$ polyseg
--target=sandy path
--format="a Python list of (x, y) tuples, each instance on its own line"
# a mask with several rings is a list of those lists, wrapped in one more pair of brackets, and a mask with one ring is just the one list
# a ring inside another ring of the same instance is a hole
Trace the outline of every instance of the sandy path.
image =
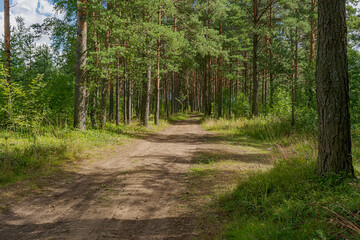
[(207, 149), (207, 145), (205, 141), (206, 133), (195, 119), (188, 119), (171, 126), (165, 130), (146, 139), (136, 141), (111, 153), (104, 153), (102, 161), (86, 162), (74, 173), (70, 173), (68, 178), (50, 186), (49, 190), (39, 195), (30, 197), (9, 207), (0, 214), (0, 239), (146, 239), (189, 239), (196, 238), (192, 230), (193, 219), (186, 217), (177, 210), (179, 199), (178, 193), (186, 189), (185, 175), (196, 152)]

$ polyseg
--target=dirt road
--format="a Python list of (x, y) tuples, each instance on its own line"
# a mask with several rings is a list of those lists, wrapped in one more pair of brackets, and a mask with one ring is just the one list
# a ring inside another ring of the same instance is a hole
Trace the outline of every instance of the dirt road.
[(173, 125), (162, 132), (119, 148), (110, 153), (102, 153), (103, 159), (96, 161), (85, 161), (79, 169), (68, 174), (67, 178), (58, 182), (49, 184), (47, 190), (34, 196), (30, 196), (25, 199), (7, 207), (0, 215), (0, 239), (145, 239), (190, 239), (197, 238), (193, 230), (193, 219), (177, 211), (179, 200), (178, 194), (186, 188), (185, 175), (196, 152), (208, 148), (205, 139), (207, 134), (201, 127), (198, 120), (192, 118)]

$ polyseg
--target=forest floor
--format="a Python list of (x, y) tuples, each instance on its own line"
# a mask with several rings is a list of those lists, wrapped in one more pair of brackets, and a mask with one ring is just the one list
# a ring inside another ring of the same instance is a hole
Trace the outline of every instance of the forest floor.
[(170, 127), (162, 131), (128, 143), (116, 149), (101, 152), (75, 166), (65, 168), (62, 173), (42, 179), (42, 185), (29, 195), (16, 197), (16, 192), (9, 197), (1, 197), (3, 209), (0, 209), (0, 239), (172, 239), (211, 239), (221, 237), (223, 218), (215, 203), (218, 197), (232, 191), (249, 172), (261, 169), (269, 169), (272, 165), (270, 153), (264, 145), (253, 142), (232, 144), (206, 131), (201, 127), (199, 117), (193, 116), (191, 118), (173, 123)]

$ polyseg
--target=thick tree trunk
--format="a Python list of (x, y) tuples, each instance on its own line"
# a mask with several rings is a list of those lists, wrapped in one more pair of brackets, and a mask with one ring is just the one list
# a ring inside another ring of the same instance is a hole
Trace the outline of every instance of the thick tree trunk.
[(317, 170), (319, 174), (324, 174), (328, 172), (341, 173), (347, 173), (354, 177), (354, 170), (352, 162), (350, 126), (349, 99), (349, 82), (347, 52), (347, 36), (346, 13), (346, 0), (318, 0), (318, 15), (318, 43), (317, 60), (316, 83), (318, 109), (319, 129)]
[(76, 72), (75, 95), (74, 120), (74, 127), (80, 130), (86, 130), (87, 108), (86, 99), (87, 101), (87, 86), (86, 69), (87, 47), (87, 35), (86, 8), (87, 0), (80, 0), (78, 5), (77, 16), (77, 53)]

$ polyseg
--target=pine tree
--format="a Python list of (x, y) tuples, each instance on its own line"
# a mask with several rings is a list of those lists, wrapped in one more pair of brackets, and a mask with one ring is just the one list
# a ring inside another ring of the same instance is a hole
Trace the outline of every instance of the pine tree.
[(316, 83), (319, 122), (318, 151), (317, 170), (319, 174), (325, 174), (330, 172), (339, 173), (344, 172), (354, 177), (354, 169), (352, 163), (350, 126), (349, 99), (349, 82), (347, 52), (347, 35), (346, 12), (346, 0), (319, 0), (318, 5), (318, 10), (319, 14), (318, 19), (319, 23), (318, 28), (318, 43), (317, 60)]

